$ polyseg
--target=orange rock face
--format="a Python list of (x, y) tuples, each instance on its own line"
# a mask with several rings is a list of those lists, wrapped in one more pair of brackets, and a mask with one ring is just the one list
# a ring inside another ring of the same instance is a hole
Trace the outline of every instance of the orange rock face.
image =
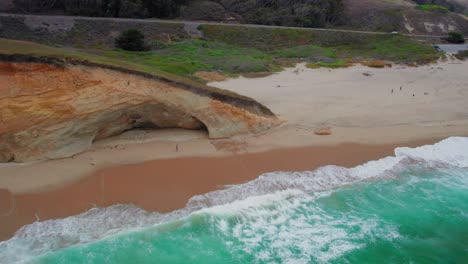
[[(211, 138), (229, 137), (241, 133), (262, 131), (278, 123), (276, 116), (253, 110), (256, 106), (243, 109), (237, 99), (214, 92), (204, 94), (181, 87), (175, 83), (116, 70), (97, 67), (71, 64), (61, 67), (43, 63), (28, 63), (0, 62), (0, 161), (26, 161), (59, 158), (74, 155), (90, 147), (93, 141), (114, 135), (133, 128), (162, 128), (177, 127), (189, 129), (199, 129), (206, 127)], [(265, 109), (259, 103), (258, 109)], [(228, 98), (223, 101), (215, 98)]]
[(314, 131), (315, 134), (318, 135), (331, 135), (332, 133), (332, 131), (330, 127), (326, 127), (324, 128), (320, 128)]
[(364, 61), (360, 64), (373, 68), (379, 68), (392, 67), (392, 64), (387, 62), (381, 61)]

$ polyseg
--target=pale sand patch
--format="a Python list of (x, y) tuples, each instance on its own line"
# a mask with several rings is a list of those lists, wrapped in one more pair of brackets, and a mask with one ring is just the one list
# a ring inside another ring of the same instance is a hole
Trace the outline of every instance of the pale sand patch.
[[(438, 126), (468, 124), (468, 61), (463, 62), (457, 61), (429, 65), (415, 68), (396, 65), (392, 68), (376, 69), (358, 65), (344, 69), (307, 69), (303, 64), (285, 71), (265, 78), (253, 79), (239, 78), (221, 82), (210, 83), (209, 85), (234, 91), (253, 98), (263, 103), (291, 125), (310, 127), (315, 127), (324, 124), (342, 127), (377, 127), (401, 125)], [(370, 77), (362, 75), (364, 73), (371, 73)]]
[[(72, 158), (28, 164), (0, 164), (0, 189), (5, 188), (15, 193), (40, 192), (75, 182), (81, 178), (98, 170), (122, 164), (131, 164), (151, 160), (193, 156), (215, 157), (243, 153), (263, 152), (273, 149), (335, 145), (343, 143), (373, 144), (406, 143), (411, 141), (456, 136), (468, 136), (468, 62), (447, 62), (415, 68), (396, 66), (392, 68), (376, 69), (360, 66), (343, 69), (307, 69), (302, 65), (265, 78), (252, 79), (240, 78), (210, 84), (218, 87), (228, 89), (251, 97), (263, 103), (287, 122), (281, 126), (270, 131), (254, 135), (243, 135), (221, 141), (210, 141), (204, 132), (198, 131), (169, 130), (151, 131), (147, 133), (136, 131), (99, 142), (90, 150)], [(317, 127), (331, 126), (333, 134), (325, 137), (314, 135), (314, 131)], [(365, 72), (373, 73), (371, 77), (363, 76)]]

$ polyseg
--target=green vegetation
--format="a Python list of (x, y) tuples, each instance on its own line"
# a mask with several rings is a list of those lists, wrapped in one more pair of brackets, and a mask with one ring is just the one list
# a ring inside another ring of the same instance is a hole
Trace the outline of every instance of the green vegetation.
[(425, 4), (423, 5), (417, 5), (415, 8), (419, 10), (425, 11), (438, 12), (448, 13), (450, 11), (447, 8), (439, 5), (429, 4)]
[(334, 50), (330, 48), (326, 48), (314, 45), (304, 45), (295, 47), (282, 49), (272, 52), (276, 57), (281, 58), (293, 58), (312, 59), (319, 58), (324, 56), (330, 58), (337, 58)]
[[(347, 66), (349, 61), (391, 61), (401, 63), (425, 63), (437, 59), (441, 54), (437, 52), (431, 47), (423, 44), (401, 35), (378, 35), (362, 34), (362, 38), (351, 38), (334, 45), (319, 45), (322, 41), (310, 30), (255, 28), (248, 28), (246, 34), (241, 28), (234, 26), (225, 27), (216, 35), (217, 26), (209, 26), (210, 35), (206, 40), (196, 39), (184, 40), (170, 43), (162, 42), (158, 44), (158, 49), (150, 51), (128, 51), (121, 49), (106, 49), (102, 48), (67, 50), (33, 44), (42, 48), (24, 47), (19, 53), (33, 53), (39, 55), (54, 55), (69, 56), (94, 62), (104, 64), (132, 69), (184, 82), (189, 81), (184, 77), (201, 82), (194, 74), (199, 71), (216, 71), (228, 75), (279, 71), (284, 67), (291, 67), (297, 62), (306, 62), (311, 67), (326, 67), (335, 68)], [(0, 54), (7, 46), (8, 54), (14, 53), (15, 49), (24, 45), (16, 44), (0, 43)], [(265, 38), (245, 38), (245, 34), (249, 35), (256, 33)]]
[(283, 48), (288, 48), (311, 44), (313, 44), (314, 37), (314, 31), (302, 29), (278, 28), (271, 28), (249, 27), (233, 26), (211, 25), (200, 25), (198, 29), (202, 31), (204, 36), (207, 40), (221, 42), (237, 46), (253, 48), (264, 51), (271, 51)]
[(223, 42), (231, 45), (254, 48), (281, 57), (293, 57), (311, 59), (316, 62), (322, 60), (316, 53), (320, 51), (324, 57), (333, 58), (352, 59), (357, 58), (366, 59), (387, 60), (401, 63), (414, 62), (422, 63), (435, 60), (441, 55), (428, 45), (422, 44), (405, 36), (399, 35), (377, 35), (342, 32), (317, 32), (313, 30), (291, 29), (283, 28), (279, 29), (263, 28), (243, 28), (235, 26), (228, 27), (209, 25), (204, 25), (199, 28), (204, 32), (205, 38), (209, 40)]
[[(265, 51), (249, 48), (244, 48), (224, 43), (211, 41), (192, 39), (168, 44), (163, 48), (155, 51), (139, 52), (130, 52), (116, 49), (101, 52), (100, 55), (104, 57), (138, 64), (175, 74), (192, 78), (193, 74), (199, 71), (219, 71), (229, 75), (235, 74), (261, 72), (268, 72), (281, 70), (283, 66), (294, 66), (293, 62), (303, 61), (312, 62), (320, 62), (316, 64), (325, 67), (331, 67), (340, 65), (343, 61), (337, 59), (335, 49), (310, 45), (306, 45), (289, 48), (278, 49), (270, 51)], [(285, 58), (292, 61), (289, 64), (284, 62)]]
[(453, 0), (414, 0), (412, 1), (420, 5), (436, 5), (441, 6), (446, 8), (452, 12), (462, 13), (463, 14), (466, 10), (465, 6), (463, 4)]
[(445, 40), (451, 43), (457, 44), (461, 44), (465, 42), (463, 33), (459, 32), (450, 32), (449, 31), (447, 39), (446, 37)]
[(399, 63), (426, 63), (435, 60), (441, 56), (442, 54), (435, 51), (431, 46), (419, 43), (416, 41), (404, 36), (398, 35), (387, 35), (379, 38), (375, 38), (364, 44), (348, 45), (336, 46), (338, 57), (351, 58), (360, 57), (368, 60), (372, 59), (393, 61)]
[(117, 50), (105, 51), (100, 55), (111, 58), (141, 64), (146, 66), (175, 74), (189, 77), (194, 73), (198, 71), (221, 71), (230, 74), (249, 72), (255, 72), (270, 71), (269, 65), (272, 60), (271, 56), (263, 52), (253, 49), (243, 48), (221, 43), (193, 39), (169, 44), (164, 48), (158, 50), (145, 52), (129, 52), (121, 50)]
[[(309, 44), (282, 48), (280, 44), (276, 48), (262, 49), (255, 49), (257, 44), (262, 48), (266, 46), (258, 39), (251, 40), (251, 48), (221, 42), (195, 39), (167, 44), (160, 49), (154, 51), (140, 52), (131, 52), (120, 50), (109, 50), (99, 53), (104, 57), (133, 63), (178, 75), (197, 79), (192, 75), (198, 71), (218, 71), (228, 75), (245, 73), (278, 71), (283, 67), (291, 66), (294, 62), (304, 61), (315, 67), (326, 67), (335, 68), (348, 66), (346, 61), (355, 59), (362, 60), (385, 60), (403, 63), (423, 63), (435, 60), (441, 55), (432, 48), (400, 35), (383, 35), (377, 37), (369, 38), (368, 42), (328, 47), (324, 47)], [(296, 40), (290, 36), (299, 38), (298, 44), (303, 42), (304, 34), (293, 35), (283, 34), (291, 31), (275, 30), (275, 36), (288, 37), (290, 46)]]
[(115, 42), (115, 46), (124, 50), (129, 51), (143, 51), (146, 49), (144, 41), (144, 37), (143, 33), (138, 30), (134, 29), (129, 29), (124, 31), (116, 38)]
[(102, 51), (92, 50), (86, 50), (64, 49), (43, 45), (31, 42), (4, 39), (0, 38), (0, 54), (16, 54), (36, 56), (51, 56), (59, 58), (71, 58), (79, 60), (88, 61), (95, 63), (124, 68), (154, 75), (154, 76), (171, 79), (176, 81), (192, 83), (191, 81), (153, 67), (148, 67), (144, 65), (135, 63), (125, 60), (120, 60), (109, 57), (106, 57), (99, 54)]

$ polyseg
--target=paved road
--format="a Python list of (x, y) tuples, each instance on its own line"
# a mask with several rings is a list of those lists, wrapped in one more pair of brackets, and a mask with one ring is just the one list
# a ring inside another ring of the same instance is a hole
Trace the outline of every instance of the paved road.
[(443, 51), (446, 53), (451, 54), (455, 54), (459, 52), (460, 51), (468, 50), (468, 44), (439, 44), (435, 45), (437, 46)]
[[(275, 26), (271, 26), (251, 24), (234, 24), (214, 22), (200, 21), (167, 20), (153, 19), (142, 19), (120, 18), (98, 17), (90, 17), (68, 16), (53, 16), (54, 18), (67, 20), (70, 19), (82, 19), (96, 21), (115, 21), (130, 22), (159, 23), (163, 23), (182, 24), (197, 28), (200, 25), (207, 24), (211, 25), (234, 26), (248, 27), (259, 28), (277, 28), (294, 29), (298, 29), (318, 31), (340, 32), (355, 33), (365, 34), (384, 35), (389, 35), (393, 33), (389, 32), (362, 31), (352, 30), (333, 29), (317, 28), (309, 28), (293, 27)], [(407, 34), (400, 34), (411, 37), (428, 38), (436, 38), (447, 37), (445, 36), (429, 35)], [(41, 17), (41, 15), (26, 15), (18, 14), (0, 13), (0, 16), (4, 17), (7, 16), (32, 17)]]

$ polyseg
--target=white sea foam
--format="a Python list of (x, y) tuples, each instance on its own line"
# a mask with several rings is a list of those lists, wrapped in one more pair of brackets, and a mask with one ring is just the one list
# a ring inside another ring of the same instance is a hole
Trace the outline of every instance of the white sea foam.
[(462, 167), (468, 167), (468, 137), (451, 137), (441, 141), (432, 145), (427, 145), (415, 148), (400, 147), (395, 149), (395, 153), (396, 157), (406, 157), (428, 161), (445, 163), (449, 164), (453, 166)]
[[(279, 261), (283, 263), (310, 263), (312, 258), (314, 263), (327, 263), (331, 260), (338, 258), (348, 252), (364, 246), (363, 241), (369, 240), (382, 239), (389, 241), (396, 239), (400, 236), (397, 227), (382, 222), (369, 216), (364, 219), (346, 213), (330, 216), (329, 212), (324, 211), (314, 202), (317, 198), (330, 195), (330, 192), (321, 193), (309, 195), (299, 191), (287, 190), (272, 194), (252, 197), (223, 206), (217, 206), (201, 210), (194, 214), (207, 214), (208, 224), (217, 228), (217, 236), (223, 236), (227, 248), (233, 250), (234, 255), (254, 255), (254, 263), (270, 263)], [(233, 243), (237, 246), (232, 248)]]
[[(253, 181), (244, 184), (231, 186), (227, 189), (214, 191), (205, 194), (192, 197), (184, 209), (165, 214), (149, 213), (131, 205), (117, 205), (105, 208), (95, 208), (82, 214), (61, 219), (38, 222), (26, 226), (19, 230), (11, 240), (0, 242), (0, 259), (12, 263), (22, 261), (30, 257), (58, 250), (73, 245), (95, 241), (114, 234), (134, 228), (149, 226), (159, 223), (178, 219), (196, 211), (216, 213), (243, 210), (252, 206), (257, 208), (263, 204), (274, 204), (279, 201), (287, 201), (289, 197), (295, 197), (305, 193), (309, 194), (327, 191), (358, 181), (367, 180), (378, 177), (393, 176), (405, 166), (405, 161), (418, 161), (428, 163), (444, 164), (448, 166), (468, 167), (468, 137), (452, 137), (435, 144), (414, 148), (395, 148), (395, 156), (368, 162), (364, 164), (350, 169), (332, 165), (323, 167), (313, 171), (295, 172), (275, 172), (263, 174)], [(345, 244), (333, 245), (342, 251), (350, 246)], [(276, 193), (281, 194), (269, 196)]]
[(387, 175), (390, 170), (395, 169), (400, 162), (410, 159), (424, 161), (428, 163), (434, 162), (453, 166), (462, 167), (468, 166), (468, 137), (452, 137), (435, 144), (414, 148), (397, 148), (395, 151), (395, 156), (372, 161), (366, 163), (350, 169), (333, 165), (325, 166), (313, 171), (295, 172), (275, 172), (263, 174), (256, 179), (245, 184), (231, 186), (227, 189), (215, 191), (202, 195), (198, 195), (191, 198), (188, 204), (189, 207), (198, 208), (202, 208), (226, 204), (238, 200), (253, 196), (266, 194), (278, 191), (290, 189), (295, 189), (310, 193), (311, 192), (328, 190), (348, 184), (360, 180), (364, 180)]

